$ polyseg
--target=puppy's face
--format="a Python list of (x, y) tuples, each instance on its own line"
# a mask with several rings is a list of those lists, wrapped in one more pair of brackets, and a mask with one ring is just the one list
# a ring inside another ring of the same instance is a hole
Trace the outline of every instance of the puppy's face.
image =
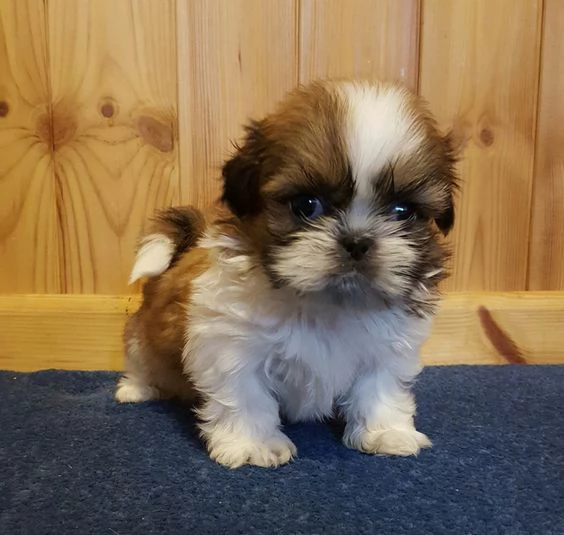
[(272, 115), (248, 127), (245, 142), (223, 168), (224, 186), (223, 199), (238, 220), (238, 224), (253, 244), (264, 270), (276, 286), (290, 286), (301, 293), (326, 291), (354, 297), (374, 293), (391, 302), (401, 302), (416, 310), (444, 276), (444, 253), (438, 231), (446, 234), (453, 224), (454, 158), (447, 139), (440, 135), (422, 103), (406, 89), (391, 85), (373, 85), (342, 82), (319, 82), (293, 91)]

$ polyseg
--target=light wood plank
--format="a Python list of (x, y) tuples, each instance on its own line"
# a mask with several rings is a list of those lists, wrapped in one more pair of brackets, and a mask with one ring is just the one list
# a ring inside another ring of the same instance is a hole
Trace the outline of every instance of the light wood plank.
[(0, 292), (59, 292), (62, 286), (59, 257), (60, 245), (57, 227), (61, 206), (58, 184), (54, 179), (51, 141), (52, 133), (46, 41), (44, 3), (33, 0), (2, 0), (0, 8)]
[(342, 77), (401, 81), (416, 90), (417, 84), (418, 64), (419, 0), (301, 0), (300, 5), (300, 81), (305, 82), (315, 78)]
[[(122, 352), (121, 337), (125, 320), (139, 305), (139, 296), (61, 295), (0, 296), (0, 369), (27, 371), (50, 368), (94, 370), (99, 369), (118, 370), (122, 368)], [(500, 364), (510, 362), (525, 362), (531, 364), (564, 364), (564, 344), (561, 333), (564, 322), (564, 292), (514, 292), (508, 293), (453, 293), (446, 296), (434, 326), (433, 335), (423, 348), (423, 360), (426, 365), (483, 364)]]
[(564, 363), (564, 343), (561, 333), (564, 322), (564, 292), (454, 292), (446, 295), (434, 325), (432, 336), (424, 348), (423, 353), (425, 363), (434, 365), (463, 364), (499, 364), (508, 363), (551, 364)]
[(54, 128), (55, 169), (62, 207), (60, 221), (63, 236), (62, 263), (64, 267), (65, 293), (126, 293), (126, 282), (133, 258), (132, 252), (135, 241), (148, 216), (155, 208), (180, 202), (176, 137), (176, 79), (175, 0), (85, 0), (79, 1), (49, 0), (48, 19)]
[(543, 30), (541, 83), (539, 98), (539, 108), (535, 162), (535, 171), (532, 224), (530, 238), (530, 253), (529, 290), (564, 290), (564, 67), (564, 3), (560, 0), (545, 0)]
[(122, 367), (121, 335), (126, 317), (130, 310), (138, 305), (138, 296), (80, 295), (30, 295), (12, 296), (0, 295), (0, 323), (3, 327), (0, 331), (0, 369), (28, 371), (47, 368), (92, 370), (99, 369), (117, 370)]
[(538, 82), (542, 2), (534, 0), (460, 0), (449, 2), (441, 0), (423, 0), (422, 21), (420, 86), (422, 95), (427, 98), (445, 130), (453, 128), (457, 137), (468, 141), (460, 167), (463, 183), (453, 241), (455, 246), (454, 273), (446, 288), (471, 291), (526, 290), (529, 228), (535, 135), (535, 116)]
[(249, 118), (260, 118), (290, 89), (297, 83), (296, 1), (232, 0), (192, 0), (177, 2), (179, 81), (179, 114), (180, 156), (183, 202), (203, 207), (216, 200), (220, 186), (220, 166), (232, 150), (231, 141), (238, 139), (242, 132), (242, 123)]

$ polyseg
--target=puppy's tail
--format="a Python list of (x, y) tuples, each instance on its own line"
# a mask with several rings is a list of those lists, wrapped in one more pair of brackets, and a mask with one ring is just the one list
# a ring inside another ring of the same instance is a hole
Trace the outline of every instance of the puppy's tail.
[(203, 214), (194, 207), (173, 207), (158, 211), (152, 219), (149, 231), (139, 242), (135, 262), (129, 280), (129, 285), (143, 277), (154, 277), (163, 273), (175, 263), (183, 252), (194, 246), (203, 233), (205, 226)]

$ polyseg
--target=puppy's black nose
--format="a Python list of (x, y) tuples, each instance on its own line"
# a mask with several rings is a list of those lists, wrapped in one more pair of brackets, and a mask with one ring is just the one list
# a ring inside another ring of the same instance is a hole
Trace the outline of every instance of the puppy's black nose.
[(357, 261), (363, 258), (370, 248), (372, 244), (372, 240), (368, 238), (353, 238), (349, 237), (342, 240), (342, 244), (344, 248), (350, 255), (353, 259)]

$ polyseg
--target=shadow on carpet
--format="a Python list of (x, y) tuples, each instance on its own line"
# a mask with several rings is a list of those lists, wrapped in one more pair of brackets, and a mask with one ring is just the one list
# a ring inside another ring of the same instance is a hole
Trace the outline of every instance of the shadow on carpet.
[(298, 447), (299, 458), (290, 465), (270, 470), (248, 467), (232, 471), (210, 462), (197, 438), (193, 419), (185, 408), (160, 401), (120, 407), (112, 398), (116, 374), (51, 371), (23, 374), (0, 371), (0, 532), (4, 534), (91, 533), (112, 535), (169, 533), (202, 534), (401, 534), (564, 533), (564, 366), (428, 367), (416, 385), (419, 406), (418, 427), (432, 438), (435, 448), (422, 452), (418, 458), (392, 458), (372, 457), (344, 448), (332, 428), (321, 424), (290, 425), (285, 430)]

